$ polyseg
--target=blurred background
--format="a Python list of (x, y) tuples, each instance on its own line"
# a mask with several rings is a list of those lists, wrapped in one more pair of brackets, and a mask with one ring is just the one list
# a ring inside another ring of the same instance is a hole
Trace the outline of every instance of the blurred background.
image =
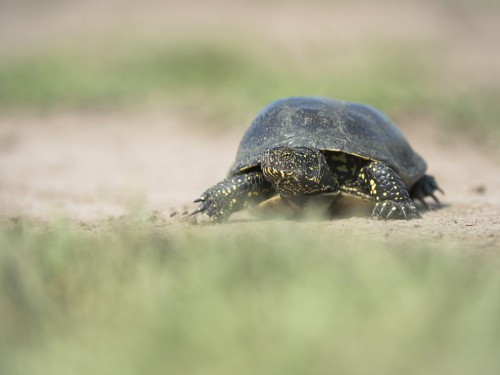
[[(120, 0), (94, 1), (5, 1), (1, 4), (1, 102), (3, 109), (26, 111), (96, 110), (162, 108), (177, 109), (182, 116), (199, 116), (195, 122), (226, 128), (242, 122), (242, 118), (276, 97), (299, 94), (325, 95), (367, 102), (391, 112), (411, 111), (443, 116), (445, 120), (465, 126), (487, 127), (498, 97), (499, 53), (496, 42), (498, 34), (498, 7), (495, 1), (481, 0), (474, 2), (455, 0), (425, 1), (381, 1), (376, 4), (364, 1), (314, 1), (306, 3), (298, 1), (214, 1), (204, 4), (192, 1), (146, 1), (142, 3)], [(476, 108), (481, 102), (485, 108)]]
[[(499, 263), (500, 233), (500, 2), (496, 0), (263, 1), (0, 0), (0, 375), (134, 374), (382, 374), (500, 374), (500, 332)], [(395, 120), (446, 192), (444, 210), (423, 211), (423, 220), (378, 221), (360, 217), (302, 222), (234, 218), (224, 225), (188, 224), (183, 213), (193, 209), (192, 199), (227, 174), (243, 132), (257, 112), (271, 100), (290, 95), (320, 95), (372, 104)]]

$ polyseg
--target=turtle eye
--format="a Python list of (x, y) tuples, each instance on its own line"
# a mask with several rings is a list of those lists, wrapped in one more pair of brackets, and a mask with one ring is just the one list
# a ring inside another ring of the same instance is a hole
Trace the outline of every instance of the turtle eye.
[(289, 160), (291, 157), (291, 152), (287, 150), (283, 150), (280, 155), (280, 158), (283, 160)]

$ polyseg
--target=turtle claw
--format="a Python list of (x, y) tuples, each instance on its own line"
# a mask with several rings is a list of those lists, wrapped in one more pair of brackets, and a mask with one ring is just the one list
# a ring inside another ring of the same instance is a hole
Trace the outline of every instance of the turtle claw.
[(406, 211), (406, 209), (404, 206), (400, 208), (400, 211), (403, 215), (406, 220), (408, 220), (408, 215)]
[(418, 218), (422, 218), (421, 217), (413, 203), (402, 203), (391, 201), (384, 201), (376, 203), (371, 215), (372, 218), (388, 220), (395, 213), (397, 213), (405, 219), (410, 220), (414, 216)]
[(388, 214), (386, 215), (385, 219), (387, 220), (392, 216), (395, 211), (396, 210), (390, 210)]
[(193, 216), (199, 213), (204, 213), (207, 209), (208, 208), (206, 200), (206, 196), (204, 193), (203, 195), (193, 201), (193, 203), (201, 203), (198, 208), (197, 208), (192, 212), (188, 215), (190, 216)]
[(201, 203), (194, 211), (189, 214), (189, 216), (193, 216), (199, 213), (205, 213), (208, 207), (207, 204), (207, 202), (205, 202), (205, 197), (204, 195), (199, 198), (193, 201), (195, 203)]
[(424, 199), (420, 198), (414, 198), (420, 202), (429, 212), (432, 209), (429, 205)]
[(439, 207), (443, 206), (442, 205), (438, 198), (432, 193), (431, 192), (430, 197), (432, 197), (432, 198), (438, 206)]
[(371, 214), (371, 218), (374, 219), (380, 219), (381, 209), (382, 211), (382, 205), (381, 207), (380, 203), (377, 203), (374, 208)]
[(432, 210), (431, 206), (425, 201), (425, 197), (431, 197), (434, 201), (437, 207), (442, 207), (442, 205), (438, 198), (434, 194), (434, 192), (437, 191), (444, 195), (444, 191), (439, 187), (434, 177), (428, 175), (424, 175), (419, 181), (417, 181), (410, 191), (410, 195), (414, 200), (418, 200), (428, 210)]
[(215, 193), (213, 188), (210, 188), (198, 198), (194, 200), (194, 203), (201, 203), (190, 215), (191, 216), (201, 213), (208, 215), (213, 222), (221, 221), (225, 218), (223, 201), (220, 200), (220, 196)]
[(189, 216), (193, 216), (201, 212), (204, 212), (206, 208), (202, 205), (199, 206), (199, 207), (189, 214)]

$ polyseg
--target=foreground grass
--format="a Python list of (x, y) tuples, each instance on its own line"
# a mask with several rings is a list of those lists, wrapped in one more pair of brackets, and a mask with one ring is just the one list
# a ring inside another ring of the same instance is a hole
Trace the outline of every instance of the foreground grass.
[(499, 260), (451, 249), (437, 249), (430, 245), (416, 245), (401, 250), (398, 245), (316, 235), (285, 223), (269, 225), (269, 229), (258, 233), (246, 233), (242, 230), (218, 231), (181, 230), (171, 234), (137, 222), (110, 227), (102, 234), (86, 234), (64, 225), (57, 225), (46, 231), (23, 223), (0, 230), (0, 373), (5, 374), (213, 374), (402, 374), (497, 374), (499, 370), (500, 333)]

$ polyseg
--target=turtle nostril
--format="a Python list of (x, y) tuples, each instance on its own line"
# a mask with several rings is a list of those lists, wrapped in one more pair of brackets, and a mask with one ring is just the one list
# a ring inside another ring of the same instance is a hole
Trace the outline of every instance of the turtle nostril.
[(264, 162), (268, 162), (270, 159), (270, 154), (269, 150), (265, 150), (263, 153), (263, 160)]

